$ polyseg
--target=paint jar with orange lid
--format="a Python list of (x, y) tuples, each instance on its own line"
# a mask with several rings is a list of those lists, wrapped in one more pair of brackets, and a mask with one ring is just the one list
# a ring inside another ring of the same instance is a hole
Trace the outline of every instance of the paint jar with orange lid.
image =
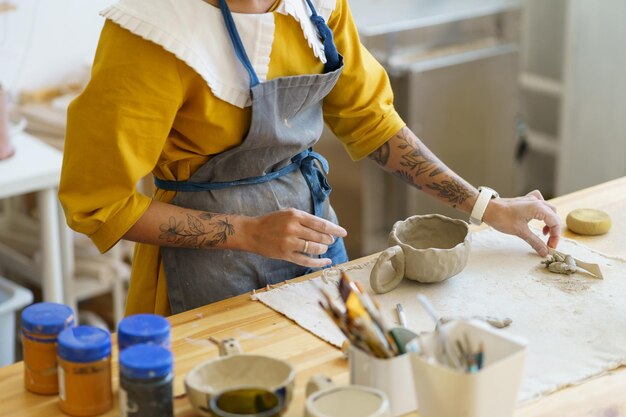
[(89, 417), (101, 414), (111, 409), (113, 401), (111, 381), (111, 337), (109, 331), (91, 326), (79, 326), (63, 330), (58, 337), (59, 389), (59, 405), (62, 411), (72, 416), (81, 417)]
[(63, 304), (44, 302), (30, 305), (23, 310), (21, 316), (21, 337), (23, 349), (24, 371), (24, 385), (27, 390), (39, 394), (51, 395), (58, 393), (57, 357), (57, 338), (59, 333), (66, 328), (74, 326), (74, 315), (71, 308)]

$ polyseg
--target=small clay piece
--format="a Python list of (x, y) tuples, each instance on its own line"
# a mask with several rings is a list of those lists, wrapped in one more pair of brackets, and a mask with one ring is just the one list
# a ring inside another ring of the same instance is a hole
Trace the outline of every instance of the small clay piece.
[(498, 328), (503, 328), (507, 327), (512, 323), (512, 319), (508, 318), (509, 317), (502, 318), (502, 319), (489, 316), (487, 316), (483, 318), (483, 319), (492, 326)]
[(548, 265), (548, 270), (551, 272), (565, 274), (572, 274), (576, 272), (576, 267), (572, 268), (572, 267), (562, 262), (554, 262)]
[(541, 263), (545, 264), (549, 269), (551, 263), (556, 262), (561, 262), (569, 267), (567, 268), (554, 266), (553, 269), (558, 269), (566, 271), (566, 269), (573, 270), (573, 269), (586, 271), (588, 273), (592, 276), (599, 279), (603, 279), (603, 275), (599, 265), (582, 261), (571, 256), (557, 251), (549, 247), (549, 255), (545, 258), (547, 259)]
[(540, 262), (546, 266), (550, 272), (570, 275), (577, 271), (577, 267), (573, 257), (569, 255), (562, 254), (556, 251), (553, 255), (548, 255), (545, 260)]
[(575, 209), (568, 214), (566, 218), (566, 223), (569, 229), (574, 232), (583, 235), (589, 235), (591, 236), (604, 234), (608, 232), (611, 226), (611, 218), (606, 212), (595, 209)]

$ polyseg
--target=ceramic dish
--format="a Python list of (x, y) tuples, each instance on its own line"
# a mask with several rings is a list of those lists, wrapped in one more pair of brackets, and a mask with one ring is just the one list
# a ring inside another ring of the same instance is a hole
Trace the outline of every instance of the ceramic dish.
[(216, 358), (198, 365), (187, 374), (185, 380), (185, 387), (187, 395), (193, 407), (203, 416), (211, 417), (209, 409), (212, 396), (229, 388), (257, 386), (268, 389), (277, 394), (280, 398), (284, 408), (287, 408), (293, 395), (294, 381), (296, 372), (294, 368), (285, 361), (266, 356), (245, 354), (237, 354), (230, 356)]

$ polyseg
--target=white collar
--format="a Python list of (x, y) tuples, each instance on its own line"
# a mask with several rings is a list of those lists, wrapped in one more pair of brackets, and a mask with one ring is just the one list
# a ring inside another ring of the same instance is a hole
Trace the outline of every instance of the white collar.
[[(205, 80), (215, 96), (240, 108), (250, 105), (249, 76), (235, 55), (219, 9), (201, 0), (120, 0), (117, 4), (102, 11), (101, 15), (133, 33), (161, 46), (187, 64)], [(232, 13), (243, 44), (260, 81), (265, 81), (267, 76), (272, 45), (274, 38), (274, 13), (250, 14)], [(316, 57), (325, 63), (324, 48), (310, 19), (311, 12), (305, 0), (282, 0), (275, 11), (284, 15), (290, 15), (300, 23), (303, 33)], [(335, 6), (336, 0), (311, 0), (317, 11), (327, 22)]]

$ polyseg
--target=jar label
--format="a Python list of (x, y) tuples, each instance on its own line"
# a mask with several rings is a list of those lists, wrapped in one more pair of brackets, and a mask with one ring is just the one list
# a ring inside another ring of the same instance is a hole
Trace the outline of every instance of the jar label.
[(62, 401), (66, 401), (65, 379), (64, 369), (60, 366), (58, 366), (58, 372), (59, 392), (59, 396)]

